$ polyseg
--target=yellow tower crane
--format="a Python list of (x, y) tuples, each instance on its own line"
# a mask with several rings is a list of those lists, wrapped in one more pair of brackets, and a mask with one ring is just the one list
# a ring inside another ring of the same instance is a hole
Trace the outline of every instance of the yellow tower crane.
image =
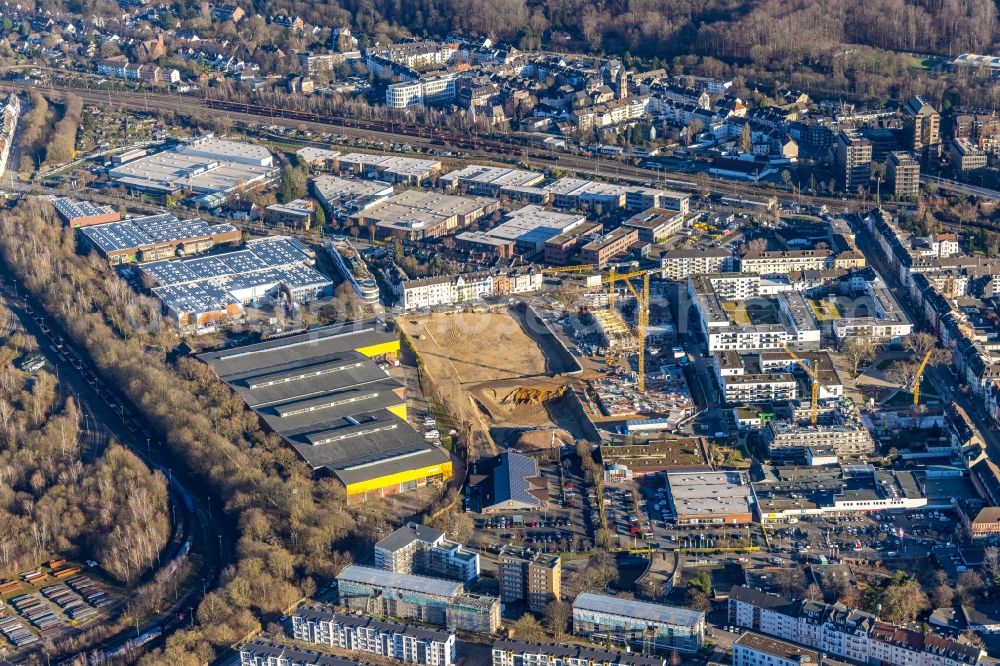
[[(614, 302), (613, 295), (616, 281), (623, 281), (636, 299), (637, 305), (636, 317), (638, 345), (637, 372), (637, 389), (641, 392), (645, 391), (645, 350), (646, 338), (649, 322), (649, 274), (659, 271), (651, 270), (646, 270), (618, 273), (612, 268), (608, 275), (602, 278), (602, 282), (609, 284), (609, 307), (614, 308)], [(637, 277), (642, 277), (643, 281), (641, 293), (629, 280)]]
[(814, 426), (817, 422), (818, 416), (818, 407), (820, 383), (818, 372), (803, 360), (793, 351), (785, 345), (784, 349), (800, 367), (804, 370), (811, 380), (811, 406), (810, 421)]
[(920, 388), (923, 374), (930, 359), (935, 350), (932, 348), (925, 354), (919, 366), (914, 380), (913, 397), (913, 403), (914, 407), (919, 406)]
[(542, 273), (550, 273), (554, 274), (561, 273), (573, 273), (599, 270), (599, 267), (595, 264), (584, 264), (582, 265), (556, 266), (557, 267), (546, 267), (542, 269)]

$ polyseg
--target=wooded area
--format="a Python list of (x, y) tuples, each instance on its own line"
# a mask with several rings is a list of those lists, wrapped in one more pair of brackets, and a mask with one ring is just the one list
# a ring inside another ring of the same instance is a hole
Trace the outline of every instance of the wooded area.
[[(147, 656), (146, 664), (200, 664), (211, 659), (216, 647), (230, 644), (259, 626), (257, 617), (281, 611), (316, 587), (312, 576), (332, 577), (348, 559), (336, 549), (355, 529), (355, 518), (347, 511), (342, 489), (331, 479), (313, 480), (311, 472), (276, 435), (264, 433), (256, 416), (202, 363), (185, 357), (171, 367), (165, 355), (179, 343), (176, 333), (160, 321), (159, 308), (152, 300), (139, 296), (95, 256), (78, 256), (72, 230), (63, 229), (49, 204), (40, 200), (25, 200), (0, 219), (0, 253), (26, 287), (40, 299), (112, 383), (120, 387), (161, 436), (178, 461), (217, 493), (240, 531), (236, 563), (225, 570), (223, 587), (209, 593), (197, 611), (198, 627), (172, 634), (164, 652)], [(375, 501), (364, 508), (375, 512), (364, 528), (385, 523), (375, 520), (381, 506)]]
[[(92, 558), (100, 561), (103, 569), (127, 586), (135, 583), (156, 561), (170, 534), (166, 482), (162, 475), (151, 472), (136, 456), (114, 443), (96, 461), (87, 462), (81, 457), (78, 407), (72, 397), (61, 397), (55, 377), (44, 370), (35, 376), (24, 375), (7, 362), (0, 371), (0, 578), (10, 578), (51, 558)], [(34, 340), (10, 329), (1, 347), (4, 360), (38, 348)], [(9, 313), (1, 311), (0, 319), (7, 322)]]

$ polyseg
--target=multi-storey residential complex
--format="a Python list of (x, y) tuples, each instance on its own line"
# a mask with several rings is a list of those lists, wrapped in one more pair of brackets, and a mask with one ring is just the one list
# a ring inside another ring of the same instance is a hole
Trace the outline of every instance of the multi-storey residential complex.
[(402, 281), (398, 287), (404, 309), (408, 310), (473, 301), (495, 295), (499, 296), (536, 291), (541, 288), (543, 281), (543, 273), (535, 268), (530, 267), (497, 273), (488, 272), (447, 275)]
[(506, 545), (498, 555), (499, 580), (501, 600), (505, 602), (524, 601), (532, 612), (542, 612), (547, 604), (560, 599), (561, 591), (561, 560), (559, 556), (548, 555)]
[(405, 525), (375, 544), (375, 567), (392, 572), (413, 573), (457, 580), (467, 583), (475, 580), (479, 574), (479, 557), (477, 553), (464, 550), (461, 545), (446, 540), (444, 531), (412, 522)]
[(301, 606), (292, 615), (292, 637), (299, 641), (339, 648), (346, 651), (371, 654), (421, 666), (451, 666), (456, 662), (455, 634), (445, 631), (378, 620), (371, 617), (338, 613), (320, 606)]
[(860, 187), (867, 187), (870, 181), (872, 164), (872, 146), (870, 141), (862, 136), (860, 132), (854, 129), (842, 129), (837, 137), (836, 150), (835, 155), (837, 183), (841, 189), (850, 192), (855, 192)]
[(466, 594), (462, 583), (350, 564), (338, 577), (338, 588), (340, 603), (350, 609), (380, 615), (414, 620), (459, 630), (494, 634), (500, 625), (500, 603), (499, 598)]
[(733, 644), (732, 666), (819, 666), (821, 662), (819, 654), (815, 651), (804, 647), (759, 634), (748, 632), (740, 636)]
[(262, 640), (254, 640), (240, 647), (240, 666), (317, 666), (370, 666), (364, 662), (339, 656), (322, 654), (314, 650), (304, 649)]
[(973, 144), (970, 140), (962, 138), (955, 138), (951, 140), (950, 149), (950, 156), (952, 168), (957, 171), (968, 171), (983, 168), (987, 166), (988, 158), (987, 153)]
[(828, 250), (784, 250), (782, 251), (758, 251), (746, 253), (740, 260), (740, 270), (744, 273), (753, 273), (765, 276), (783, 276), (793, 271), (812, 270), (822, 271), (833, 267), (833, 253)]
[(660, 255), (660, 263), (663, 277), (672, 280), (686, 280), (692, 275), (725, 272), (730, 266), (733, 259), (731, 252), (723, 248), (713, 248), (702, 250), (691, 248), (669, 250)]
[(906, 101), (903, 107), (903, 120), (911, 150), (917, 153), (927, 150), (935, 151), (939, 148), (940, 140), (940, 113), (921, 96), (913, 96)]
[(494, 642), (492, 649), (492, 666), (665, 666), (665, 660), (631, 653), (608, 652), (603, 650), (575, 645), (549, 644), (536, 644), (515, 640), (499, 640)]
[(665, 654), (672, 652), (694, 653), (700, 649), (705, 632), (705, 615), (701, 612), (659, 604), (643, 602), (584, 592), (578, 595), (573, 605), (573, 634), (587, 637), (597, 642), (631, 648), (644, 653)]
[(745, 351), (780, 349), (786, 346), (809, 349), (818, 347), (820, 342), (820, 330), (810, 309), (801, 294), (792, 290), (791, 284), (764, 283), (760, 275), (743, 273), (690, 275), (688, 291), (701, 325), (710, 352), (730, 350)]
[(886, 183), (887, 189), (886, 193), (896, 198), (910, 198), (917, 197), (919, 193), (920, 177), (920, 163), (904, 152), (894, 151), (889, 154), (886, 159)]
[(874, 453), (875, 446), (874, 441), (867, 429), (859, 423), (850, 423), (839, 425), (802, 425), (781, 421), (772, 421), (764, 434), (770, 456), (782, 458), (801, 455), (808, 446), (819, 446), (832, 448), (839, 457), (854, 458)]
[(879, 621), (873, 615), (848, 608), (842, 604), (827, 604), (811, 601), (794, 601), (739, 585), (731, 590), (728, 601), (728, 623), (815, 650), (823, 654), (850, 660), (857, 663), (880, 664), (886, 666), (976, 666), (986, 654), (977, 647), (930, 633), (919, 632)]
[(412, 81), (404, 81), (389, 85), (386, 89), (386, 105), (393, 108), (404, 108), (416, 106), (430, 106), (454, 102), (456, 95), (456, 77), (453, 73), (448, 75), (422, 77)]

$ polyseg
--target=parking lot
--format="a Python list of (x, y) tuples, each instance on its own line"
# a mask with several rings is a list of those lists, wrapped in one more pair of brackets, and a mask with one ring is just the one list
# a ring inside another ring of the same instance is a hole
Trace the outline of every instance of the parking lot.
[(559, 552), (572, 553), (590, 550), (593, 546), (595, 533), (600, 524), (593, 490), (589, 490), (576, 457), (569, 446), (560, 449), (558, 460), (539, 460), (539, 472), (548, 482), (550, 502), (541, 511), (493, 515), (470, 512), (477, 529), (469, 545), (490, 552), (498, 552), (502, 546), (509, 544), (529, 547), (542, 552), (555, 553)]

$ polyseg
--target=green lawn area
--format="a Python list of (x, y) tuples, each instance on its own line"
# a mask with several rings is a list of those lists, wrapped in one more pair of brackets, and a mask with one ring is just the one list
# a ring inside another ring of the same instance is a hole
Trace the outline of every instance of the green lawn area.
[(840, 318), (841, 314), (840, 309), (836, 301), (832, 301), (827, 299), (808, 299), (810, 307), (817, 321), (827, 321)]
[(740, 303), (729, 301), (723, 302), (723, 307), (732, 321), (738, 325), (750, 324), (750, 318), (744, 305)]

